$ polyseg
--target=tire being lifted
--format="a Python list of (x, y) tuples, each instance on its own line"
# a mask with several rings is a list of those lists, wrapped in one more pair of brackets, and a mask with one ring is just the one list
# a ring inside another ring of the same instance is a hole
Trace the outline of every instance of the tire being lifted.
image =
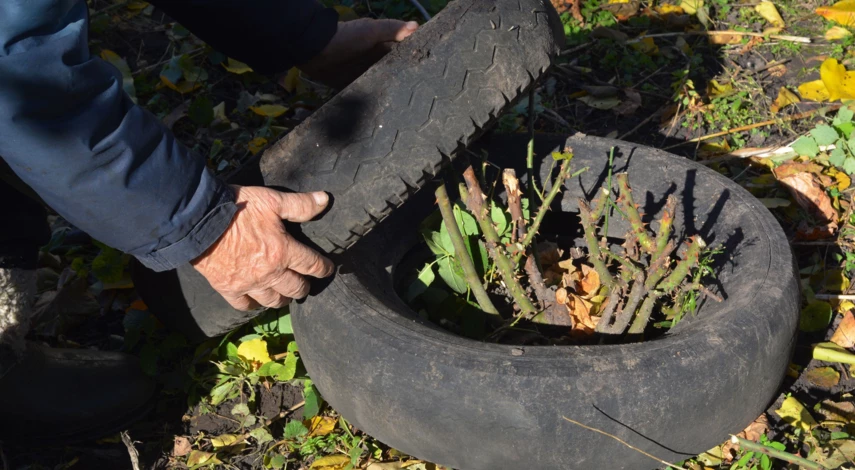
[[(563, 420), (563, 416), (606, 431), (660, 458), (677, 462), (709, 449), (741, 430), (764, 411), (783, 379), (794, 344), (799, 312), (799, 288), (789, 243), (775, 219), (762, 204), (738, 185), (699, 164), (650, 148), (588, 136), (567, 139), (575, 154), (574, 168), (591, 168), (567, 184), (560, 201), (560, 213), (577, 212), (576, 198), (592, 196), (605, 178), (609, 149), (616, 146), (616, 171), (628, 171), (633, 190), (650, 220), (661, 210), (668, 193), (679, 199), (674, 233), (699, 234), (711, 245), (723, 244), (727, 251), (716, 260), (719, 287), (726, 301), (704, 303), (695, 317), (686, 318), (662, 338), (642, 343), (593, 346), (515, 346), (483, 343), (455, 336), (419, 318), (395, 293), (396, 268), (418, 242), (418, 224), (435, 208), (431, 191), (424, 191), (344, 254), (334, 282), (312, 300), (296, 307), (292, 319), (305, 365), (324, 398), (352, 423), (383, 442), (417, 457), (463, 470), (532, 469), (645, 469), (656, 468), (658, 463), (610, 439)], [(495, 139), (490, 159), (524, 173), (525, 138)], [(565, 146), (563, 138), (545, 139), (540, 147), (540, 181), (549, 181), (549, 152)], [(614, 217), (609, 236), (621, 237), (628, 229)]]
[[(332, 206), (318, 221), (302, 225), (305, 241), (328, 253), (341, 253), (431, 179), (444, 164), (453, 159), (497, 120), (504, 110), (545, 72), (564, 41), (564, 32), (560, 19), (548, 0), (455, 0), (356, 80), (278, 142), (266, 150), (260, 159), (229, 180), (233, 184), (260, 185), (300, 192), (325, 191), (331, 194)], [(257, 312), (235, 312), (212, 290), (206, 280), (189, 265), (163, 273), (155, 273), (137, 265), (133, 278), (145, 302), (164, 322), (196, 339), (221, 335), (251, 319)]]

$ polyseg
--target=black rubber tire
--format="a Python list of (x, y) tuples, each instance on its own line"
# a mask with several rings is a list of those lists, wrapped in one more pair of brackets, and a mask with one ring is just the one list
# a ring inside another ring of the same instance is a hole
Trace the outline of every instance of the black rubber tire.
[(452, 159), (498, 117), (507, 106), (548, 69), (564, 40), (563, 26), (550, 2), (542, 0), (455, 0), (363, 75), (263, 154), (260, 166), (266, 185), (297, 191), (327, 191), (333, 195), (333, 206), (319, 221), (303, 225), (304, 234), (327, 253), (338, 253), (351, 245), (435, 175), (444, 162)]
[[(649, 342), (619, 345), (560, 347), (520, 347), (483, 343), (456, 336), (420, 319), (395, 293), (393, 276), (399, 263), (418, 241), (416, 227), (435, 207), (432, 193), (424, 191), (344, 254), (336, 279), (321, 294), (295, 309), (292, 321), (306, 368), (326, 400), (353, 424), (385, 443), (417, 457), (459, 469), (647, 469), (659, 466), (656, 462), (608, 438), (572, 424), (564, 416), (612, 434), (660, 458), (676, 462), (709, 449), (745, 427), (765, 410), (783, 379), (795, 341), (799, 312), (799, 286), (789, 244), (775, 219), (761, 203), (736, 184), (699, 164), (664, 152), (619, 141), (590, 137), (567, 139), (575, 154), (574, 167), (591, 169), (567, 184), (560, 203), (562, 213), (577, 212), (576, 198), (590, 196), (605, 178), (608, 149), (616, 146), (616, 170), (628, 171), (635, 196), (650, 217), (660, 211), (667, 193), (679, 198), (675, 233), (700, 234), (710, 244), (724, 243), (728, 254), (719, 258), (718, 277), (725, 302), (705, 302), (696, 316), (685, 320), (663, 337)], [(491, 158), (502, 155), (506, 166), (524, 160), (525, 138), (495, 141)], [(549, 151), (564, 144), (564, 139), (545, 139), (539, 149), (542, 182), (550, 169)], [(614, 217), (609, 236), (622, 236), (626, 229)]]
[[(261, 157), (228, 179), (231, 184), (264, 185), (292, 191), (328, 191), (332, 197), (332, 206), (319, 220), (302, 225), (301, 241), (330, 253), (339, 253), (358, 239), (435, 175), (444, 162), (454, 158), (545, 72), (564, 41), (563, 26), (550, 2), (542, 0), (455, 0), (364, 74), (264, 153)], [(134, 281), (144, 301), (163, 322), (197, 341), (224, 334), (252, 318), (259, 312), (239, 312), (231, 308), (190, 265), (159, 274), (136, 263), (134, 269)]]

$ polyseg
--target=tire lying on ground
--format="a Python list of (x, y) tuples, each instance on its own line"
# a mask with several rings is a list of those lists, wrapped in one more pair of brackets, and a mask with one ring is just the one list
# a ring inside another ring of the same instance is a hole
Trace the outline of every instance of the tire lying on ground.
[[(722, 244), (728, 252), (716, 258), (717, 281), (714, 288), (726, 299), (721, 303), (705, 301), (695, 317), (688, 317), (659, 339), (633, 344), (589, 346), (520, 346), (489, 344), (458, 337), (419, 318), (395, 293), (402, 265), (418, 266), (427, 259), (408, 260), (419, 241), (417, 226), (435, 207), (433, 193), (425, 190), (345, 253), (334, 282), (316, 297), (296, 307), (292, 319), (302, 358), (311, 377), (327, 401), (353, 424), (387, 444), (417, 457), (463, 470), (534, 469), (657, 469), (660, 464), (610, 439), (566, 421), (563, 416), (605, 431), (661, 459), (679, 461), (709, 449), (741, 430), (763, 412), (781, 384), (794, 345), (798, 318), (799, 288), (789, 243), (773, 216), (755, 198), (733, 182), (696, 163), (654, 149), (593, 137), (572, 137), (565, 142), (575, 150), (574, 168), (591, 168), (568, 183), (550, 217), (570, 226), (572, 218), (559, 215), (577, 212), (576, 198), (591, 197), (605, 179), (609, 148), (616, 146), (615, 171), (628, 171), (634, 195), (649, 219), (658, 218), (668, 193), (679, 199), (674, 233), (699, 234), (712, 246)], [(494, 141), (491, 159), (506, 167), (525, 160), (525, 138)], [(566, 143), (561, 139), (546, 139), (539, 148), (540, 181), (548, 181), (552, 149), (559, 150)], [(628, 227), (613, 217), (609, 236), (622, 237)]]
[[(328, 253), (341, 253), (432, 178), (444, 163), (453, 159), (486, 128), (492, 125), (501, 113), (545, 72), (564, 41), (563, 25), (553, 7), (546, 0), (455, 0), (364, 74), (278, 142), (265, 151), (260, 160), (261, 175), (258, 179), (239, 177), (234, 183), (260, 184), (292, 191), (326, 191), (332, 195), (332, 206), (321, 219), (303, 226), (304, 234), (313, 245)], [(135, 271), (135, 282), (151, 310), (195, 338), (220, 335), (251, 318), (251, 314), (237, 314), (207, 286), (207, 281), (187, 265), (177, 270), (158, 275), (139, 266)], [(171, 300), (183, 291), (184, 303)]]

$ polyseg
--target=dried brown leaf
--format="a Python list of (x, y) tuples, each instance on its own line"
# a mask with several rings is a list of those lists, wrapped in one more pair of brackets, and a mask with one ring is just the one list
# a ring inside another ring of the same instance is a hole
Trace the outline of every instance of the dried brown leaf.
[(832, 342), (844, 348), (852, 348), (855, 344), (855, 315), (853, 315), (852, 311), (848, 311), (844, 314), (842, 319), (830, 340)]
[(188, 438), (181, 436), (174, 436), (173, 456), (177, 457), (181, 457), (189, 454), (192, 449), (192, 446)]
[(838, 215), (832, 204), (831, 199), (821, 185), (818, 178), (813, 174), (806, 172), (796, 173), (781, 177), (776, 168), (775, 173), (779, 180), (791, 193), (798, 204), (816, 219), (823, 223), (832, 222), (836, 219)]

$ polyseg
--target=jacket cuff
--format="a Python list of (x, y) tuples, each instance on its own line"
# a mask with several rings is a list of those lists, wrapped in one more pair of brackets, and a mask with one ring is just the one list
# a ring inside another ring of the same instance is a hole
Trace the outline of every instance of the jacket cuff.
[(199, 256), (218, 240), (229, 226), (237, 211), (234, 192), (227, 184), (219, 182), (216, 192), (211, 204), (211, 209), (191, 230), (184, 238), (168, 246), (144, 255), (134, 255), (142, 264), (154, 271), (159, 272), (174, 269), (181, 265), (186, 264)]

